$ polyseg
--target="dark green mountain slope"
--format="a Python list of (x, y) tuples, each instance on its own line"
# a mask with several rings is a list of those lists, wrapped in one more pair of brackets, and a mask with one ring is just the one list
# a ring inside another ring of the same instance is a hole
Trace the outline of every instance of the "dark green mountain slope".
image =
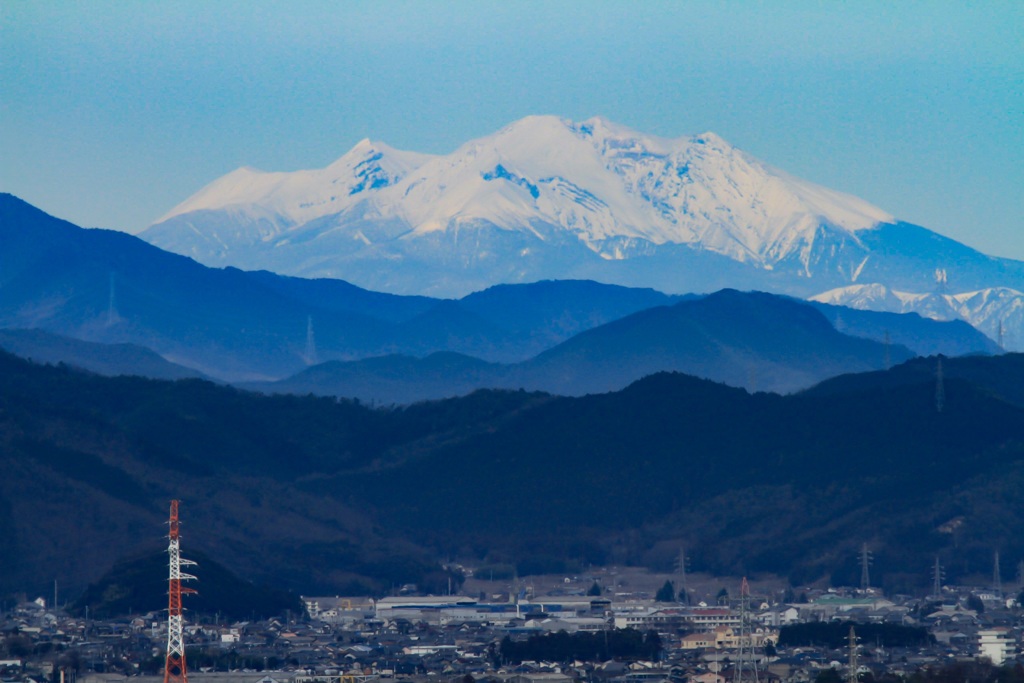
[(870, 373), (840, 376), (823, 382), (805, 393), (811, 396), (845, 394), (855, 391), (888, 389), (909, 384), (930, 383), (935, 386), (938, 380), (940, 360), (942, 376), (947, 379), (957, 378), (985, 388), (995, 396), (1024, 408), (1024, 384), (1019, 380), (1024, 374), (1024, 353), (1001, 354), (997, 359), (978, 356), (956, 358), (936, 357), (914, 359), (894, 368), (888, 373)]
[[(368, 474), (356, 480), (358, 488), (385, 510), (385, 518), (397, 528), (444, 545), (446, 531), (457, 528), (480, 544), (499, 537), (515, 545), (514, 551), (558, 555), (561, 547), (578, 549), (596, 559), (607, 558), (609, 532), (645, 530), (639, 537), (649, 550), (670, 537), (700, 551), (707, 568), (717, 571), (825, 571), (823, 556), (837, 562), (866, 541), (899, 555), (900, 562), (925, 561), (928, 553), (953, 545), (937, 529), (958, 516), (966, 516), (958, 553), (987, 555), (994, 543), (1024, 553), (1019, 537), (995, 529), (949, 494), (966, 485), (988, 487), (1021, 470), (1024, 457), (1024, 412), (961, 380), (948, 380), (946, 405), (936, 413), (933, 383), (910, 384), (891, 390), (786, 397), (755, 395), (681, 376), (656, 374), (619, 393), (553, 401), (542, 410), (529, 411), (497, 430), (445, 448), (431, 459), (412, 462), (398, 470)], [(1024, 507), (1006, 511), (1005, 523), (1024, 530)], [(633, 547), (613, 559), (623, 561), (641, 548)], [(519, 494), (493, 495), (500, 481), (501, 490)]]
[(521, 570), (564, 570), (574, 563), (612, 561), (666, 566), (684, 543), (698, 568), (724, 573), (777, 571), (801, 581), (832, 576), (841, 581), (862, 542), (870, 545), (877, 561), (872, 574), (891, 587), (927, 582), (927, 568), (938, 552), (953, 579), (987, 564), (994, 546), (1008, 557), (1024, 555), (1024, 408), (1000, 397), (996, 383), (1024, 382), (1018, 357), (976, 358), (975, 379), (946, 376), (942, 409), (937, 411), (934, 376), (891, 382), (904, 368), (835, 380), (831, 389), (788, 396), (755, 394), (683, 375), (658, 373), (615, 393), (574, 398), (491, 390), (456, 399), (385, 410), (327, 398), (255, 395), (193, 379), (172, 382), (87, 375), (67, 368), (39, 366), (0, 353), (0, 590), (45, 590), (55, 577), (70, 591), (98, 578), (116, 559), (138, 553), (162, 535), (168, 498), (181, 498), (187, 550), (203, 552), (247, 579), (308, 592), (384, 591), (396, 581), (441, 587), (447, 583), (433, 557), (516, 562)]
[(58, 367), (37, 366), (0, 351), (0, 505), (0, 591), (41, 590), (55, 578), (69, 591), (83, 588), (119, 559), (163, 536), (167, 500), (180, 497), (191, 549), (205, 552), (249, 579), (295, 589), (337, 591), (355, 585), (382, 591), (395, 582), (428, 582), (437, 565), (413, 542), (382, 534), (371, 522), (373, 511), (347, 502), (348, 493), (329, 498), (306, 495), (294, 486), (299, 478), (365, 468), (393, 448), (425, 438), (441, 441), (452, 431), (471, 433), (533, 398), (518, 394), (484, 397), (463, 409), (437, 405), (429, 411), (385, 412), (331, 399), (287, 397), (264, 398), (202, 381), (165, 382), (129, 377), (107, 378)]
[[(232, 572), (202, 553), (189, 553), (187, 557), (198, 564), (187, 569), (197, 580), (182, 583), (197, 592), (184, 598), (189, 614), (219, 615), (229, 620), (246, 620), (255, 617), (266, 618), (285, 614), (288, 610), (297, 615), (304, 611), (304, 606), (299, 596), (270, 586), (252, 584), (239, 578)], [(88, 614), (100, 619), (129, 614), (155, 612), (167, 609), (167, 551), (154, 550), (116, 563), (106, 574), (87, 588), (71, 607), (71, 613), (82, 615), (88, 607)]]

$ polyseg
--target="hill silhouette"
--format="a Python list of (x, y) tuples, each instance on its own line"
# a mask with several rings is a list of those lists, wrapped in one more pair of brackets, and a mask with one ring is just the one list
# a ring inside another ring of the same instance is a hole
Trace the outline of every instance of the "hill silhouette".
[[(557, 283), (479, 294), (467, 303), (371, 292), (339, 280), (305, 280), (268, 273), (204, 267), (189, 258), (166, 252), (124, 232), (81, 228), (51, 216), (11, 195), (0, 193), (0, 328), (34, 328), (91, 342), (136, 344), (148, 348), (173, 361), (221, 379), (233, 381), (278, 378), (294, 374), (317, 360), (356, 359), (392, 353), (423, 355), (437, 351), (453, 351), (506, 362), (526, 359), (582, 329), (672, 298), (649, 290), (625, 290), (611, 296), (610, 287), (589, 283)], [(506, 330), (499, 309), (480, 314), (498, 299), (512, 315)], [(526, 313), (541, 298), (548, 303)], [(314, 358), (309, 357), (312, 322)]]
[(740, 387), (787, 393), (839, 374), (883, 368), (887, 362), (899, 362), (914, 356), (908, 348), (843, 334), (810, 304), (772, 294), (723, 290), (704, 297), (693, 297), (669, 306), (655, 306), (584, 331), (529, 360), (509, 365), (490, 364), (458, 354), (434, 354), (421, 359), (404, 356), (320, 364), (283, 381), (242, 385), (264, 391), (347, 396), (388, 404), (467, 394), (478, 388), (521, 388), (571, 396), (619, 390), (638, 379), (660, 371), (679, 371)]
[[(190, 614), (220, 615), (224, 619), (241, 620), (278, 616), (290, 611), (296, 615), (302, 614), (305, 608), (299, 596), (268, 586), (260, 586), (241, 580), (230, 571), (202, 553), (188, 553), (189, 558), (198, 563), (187, 570), (199, 580), (182, 583), (197, 592), (184, 598)], [(93, 618), (104, 619), (125, 615), (167, 610), (167, 551), (154, 551), (118, 562), (96, 582), (89, 585), (68, 610), (73, 614), (84, 615), (86, 607)]]
[(28, 330), (0, 329), (0, 347), (14, 354), (42, 363), (64, 363), (103, 375), (134, 375), (160, 379), (204, 378), (202, 373), (168, 361), (148, 348), (126, 343), (114, 344), (93, 343), (49, 333), (38, 329)]
[(45, 590), (55, 577), (70, 592), (99, 579), (119, 558), (136, 556), (163, 534), (167, 499), (181, 498), (190, 554), (203, 553), (250, 581), (303, 592), (384, 592), (396, 582), (443, 590), (449, 577), (435, 559), (444, 556), (515, 563), (520, 572), (566, 570), (584, 561), (669, 565), (683, 543), (691, 552), (695, 569), (725, 574), (779, 572), (797, 582), (849, 575), (861, 543), (869, 543), (877, 561), (872, 575), (889, 588), (905, 590), (926, 582), (930, 559), (939, 553), (951, 579), (988, 562), (992, 546), (1013, 557), (1024, 552), (1024, 409), (1006, 389), (1024, 383), (1019, 355), (948, 360), (943, 404), (937, 409), (935, 379), (924, 359), (881, 372), (845, 376), (798, 395), (757, 394), (681, 374), (657, 373), (616, 392), (571, 398), (516, 391), (479, 391), (462, 398), (383, 409), (327, 397), (261, 396), (199, 380), (162, 381), (88, 374), (63, 366), (40, 366), (0, 352), (0, 591)]
[[(421, 358), (437, 352), (461, 354), (494, 363), (523, 363), (584, 332), (650, 308), (685, 304), (689, 298), (586, 281), (554, 281), (498, 286), (453, 301), (371, 292), (339, 280), (304, 280), (262, 272), (207, 268), (187, 258), (168, 253), (127, 234), (105, 230), (86, 230), (51, 216), (8, 194), (0, 194), (0, 328), (36, 329), (89, 342), (133, 345), (150, 349), (168, 361), (221, 380), (266, 382), (292, 376), (321, 361), (347, 362), (389, 355)], [(560, 368), (578, 353), (582, 367), (566, 369), (566, 394), (616, 389), (650, 371), (679, 370), (722, 379), (720, 368), (701, 371), (701, 362), (735, 367), (738, 376), (760, 378), (743, 385), (785, 391), (819, 380), (824, 369), (840, 372), (863, 369), (863, 357), (851, 366), (852, 356), (795, 369), (755, 349), (730, 346), (717, 359), (686, 359), (678, 338), (648, 339), (646, 349), (630, 348), (644, 372), (627, 377), (616, 373), (623, 363), (605, 358), (609, 349), (590, 348), (601, 336), (580, 340), (545, 359)], [(881, 341), (887, 336), (917, 351), (946, 353), (991, 352), (992, 342), (953, 323), (925, 323), (911, 316), (890, 316), (880, 323), (872, 312), (848, 312), (842, 318), (852, 334)], [(407, 393), (414, 398), (453, 395), (464, 386), (523, 386), (558, 392), (544, 382), (554, 368), (516, 368), (503, 383), (475, 384), (461, 377), (452, 387), (435, 390), (427, 377), (422, 387), (409, 384)], [(104, 351), (109, 362), (101, 373), (153, 371), (154, 376), (169, 377), (168, 368), (131, 358), (122, 351)], [(19, 354), (52, 360), (53, 345), (26, 346), (23, 339)], [(296, 383), (296, 389), (354, 396), (337, 385), (323, 388)], [(66, 347), (60, 360), (75, 363), (83, 358)], [(670, 334), (677, 326), (651, 327), (651, 334)], [(749, 334), (751, 328), (738, 319), (735, 332)], [(372, 375), (363, 374), (362, 384), (372, 382)], [(389, 402), (388, 396), (363, 396)], [(710, 336), (720, 341), (722, 329)]]

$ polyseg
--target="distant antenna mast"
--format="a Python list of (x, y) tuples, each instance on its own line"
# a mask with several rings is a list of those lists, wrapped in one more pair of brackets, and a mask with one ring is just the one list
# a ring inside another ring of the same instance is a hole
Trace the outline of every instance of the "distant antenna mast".
[[(749, 613), (750, 590), (747, 578), (743, 577), (740, 590), (740, 617), (739, 650), (737, 658), (737, 665), (734, 683), (758, 683), (759, 678), (753, 644), (753, 635), (750, 628)], [(745, 672), (749, 666), (751, 676), (745, 679)]]
[(169, 531), (169, 599), (168, 636), (164, 678), (164, 683), (187, 683), (187, 673), (185, 651), (183, 639), (183, 618), (182, 595), (196, 593), (194, 589), (181, 587), (181, 580), (194, 580), (196, 577), (180, 572), (182, 566), (195, 565), (195, 562), (181, 558), (179, 544), (180, 540), (178, 510), (178, 500), (172, 500), (170, 506)]
[(116, 306), (116, 273), (112, 270), (109, 275), (109, 285), (108, 306), (106, 326), (109, 327), (117, 323), (119, 319)]
[(861, 572), (861, 590), (866, 592), (870, 587), (870, 583), (869, 566), (872, 560), (870, 552), (866, 543), (863, 543), (860, 556)]
[(1001, 598), (1002, 596), (1000, 560), (999, 551), (997, 549), (994, 553), (993, 582), (993, 586), (997, 597)]
[(854, 627), (851, 623), (848, 637), (849, 651), (848, 671), (847, 678), (848, 683), (857, 683), (858, 679), (858, 667), (857, 639)]
[(942, 584), (944, 576), (944, 572), (939, 559), (939, 555), (936, 555), (932, 572), (933, 576), (933, 594), (936, 598), (940, 598), (942, 594)]
[(943, 410), (945, 402), (944, 378), (943, 371), (942, 357), (941, 355), (937, 357), (936, 374), (936, 380), (935, 395), (936, 411), (941, 413)]
[(317, 363), (317, 355), (312, 317), (310, 314), (307, 319), (307, 332), (306, 339), (305, 358), (307, 365), (313, 365)]
[(998, 322), (998, 338), (997, 343), (1001, 351), (1005, 351), (1004, 340), (1004, 331), (1003, 322), (1001, 318)]
[(685, 547), (680, 547), (679, 564), (681, 578), (680, 583), (684, 604), (689, 605), (689, 593), (687, 585), (687, 567), (686, 569), (687, 559), (685, 553)]

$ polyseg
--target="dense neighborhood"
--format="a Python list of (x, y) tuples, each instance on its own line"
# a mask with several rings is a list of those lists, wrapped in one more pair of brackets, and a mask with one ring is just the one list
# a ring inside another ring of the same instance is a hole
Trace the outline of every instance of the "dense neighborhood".
[[(876, 589), (809, 589), (787, 602), (753, 592), (735, 599), (720, 595), (717, 604), (660, 602), (646, 593), (615, 593), (578, 578), (558, 594), (535, 595), (517, 586), (494, 594), (425, 596), (410, 592), (377, 599), (361, 597), (306, 597), (307, 614), (257, 621), (227, 622), (216, 617), (189, 619), (185, 627), (189, 678), (204, 683), (360, 683), (364, 681), (493, 681), (497, 683), (568, 683), (572, 681), (603, 681), (609, 683), (690, 683), (878, 681), (957, 663), (1003, 667), (1021, 674), (1024, 615), (1017, 593), (944, 586), (939, 597), (884, 596)], [(119, 683), (129, 677), (140, 683), (162, 680), (167, 634), (166, 615), (154, 613), (104, 621), (69, 616), (41, 598), (10, 605), (0, 616), (0, 679), (12, 683)]]

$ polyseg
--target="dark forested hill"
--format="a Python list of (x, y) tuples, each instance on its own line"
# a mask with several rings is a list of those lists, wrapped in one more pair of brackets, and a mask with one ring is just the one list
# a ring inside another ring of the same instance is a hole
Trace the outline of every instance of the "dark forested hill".
[[(119, 561), (97, 581), (91, 584), (70, 607), (71, 612), (78, 615), (89, 614), (101, 619), (123, 614), (135, 614), (165, 610), (167, 606), (167, 587), (166, 580), (167, 554), (165, 549), (155, 550)], [(256, 585), (238, 578), (234, 573), (202, 553), (190, 552), (187, 559), (197, 563), (187, 569), (199, 582), (186, 584), (201, 589), (187, 598), (189, 614), (219, 615), (235, 620), (277, 616), (289, 610), (295, 614), (301, 614), (305, 608), (299, 596), (267, 585)]]
[[(447, 530), (455, 528), (478, 544), (496, 538), (523, 543), (515, 550), (555, 562), (565, 548), (596, 561), (627, 561), (637, 552), (657, 554), (657, 546), (670, 538), (695, 551), (706, 568), (719, 572), (831, 572), (856, 555), (858, 544), (868, 542), (896, 566), (909, 567), (919, 557), (959, 542), (959, 553), (987, 555), (995, 544), (1024, 550), (1012, 529), (1024, 530), (1024, 507), (1012, 512), (1013, 483), (1024, 477), (1024, 411), (961, 379), (946, 380), (943, 411), (936, 411), (934, 379), (881, 390), (865, 388), (845, 394), (796, 396), (754, 395), (680, 375), (659, 374), (640, 381), (619, 393), (556, 400), (540, 409), (526, 412), (499, 428), (445, 448), (433, 458), (409, 463), (401, 468), (345, 479), (381, 506), (383, 518), (407, 532), (444, 544)], [(639, 547), (609, 550), (608, 533), (641, 530)], [(980, 502), (1005, 512), (996, 525), (981, 516)], [(944, 524), (960, 518), (956, 540), (941, 530)], [(522, 492), (518, 495), (495, 495), (497, 490)]]
[(186, 547), (203, 550), (249, 580), (273, 581), (284, 588), (335, 590), (353, 585), (381, 589), (394, 582), (425, 581), (434, 570), (433, 557), (412, 543), (384, 534), (371, 523), (372, 511), (344, 499), (305, 495), (294, 485), (299, 478), (365, 468), (388, 449), (426, 437), (437, 439), (452, 430), (483, 428), (491, 418), (532, 399), (511, 393), (448, 412), (442, 405), (428, 414), (376, 412), (356, 403), (288, 396), (265, 398), (198, 380), (166, 382), (130, 377), (107, 378), (62, 367), (37, 366), (0, 352), (0, 506), (0, 590), (33, 589), (56, 578), (70, 591), (83, 588), (119, 558), (163, 537), (168, 499), (181, 498)]
[(926, 383), (936, 383), (940, 374), (947, 379), (960, 379), (985, 388), (994, 395), (1013, 404), (1024, 407), (1024, 384), (1019, 380), (1024, 374), (1024, 352), (1000, 355), (997, 359), (980, 356), (969, 356), (957, 358), (937, 357), (917, 358), (895, 367), (889, 373), (869, 373), (845, 375), (827, 380), (807, 391), (807, 395), (820, 396), (832, 394), (845, 394), (855, 391), (888, 389), (909, 384)]
[(119, 558), (138, 553), (163, 536), (168, 498), (182, 499), (184, 548), (199, 550), (249, 580), (310, 592), (384, 591), (394, 583), (446, 584), (436, 557), (516, 562), (521, 570), (564, 570), (581, 562), (639, 562), (662, 567), (686, 544), (695, 568), (724, 573), (779, 571), (798, 581), (847, 576), (862, 542), (876, 554), (873, 575), (894, 588), (925, 581), (932, 557), (940, 553), (952, 579), (987, 562), (993, 546), (1012, 557), (1024, 552), (1024, 410), (1004, 387), (1024, 384), (1019, 356), (970, 359), (972, 373), (946, 372), (937, 403), (935, 373), (913, 373), (914, 363), (883, 372), (839, 378), (818, 389), (793, 396), (755, 394), (679, 374), (659, 373), (614, 393), (567, 399), (513, 391), (483, 391), (466, 397), (385, 410), (328, 398), (256, 395), (198, 380), (163, 381), (101, 377), (62, 367), (38, 366), (0, 352), (0, 591), (42, 590), (56, 578), (71, 592), (96, 579)]

